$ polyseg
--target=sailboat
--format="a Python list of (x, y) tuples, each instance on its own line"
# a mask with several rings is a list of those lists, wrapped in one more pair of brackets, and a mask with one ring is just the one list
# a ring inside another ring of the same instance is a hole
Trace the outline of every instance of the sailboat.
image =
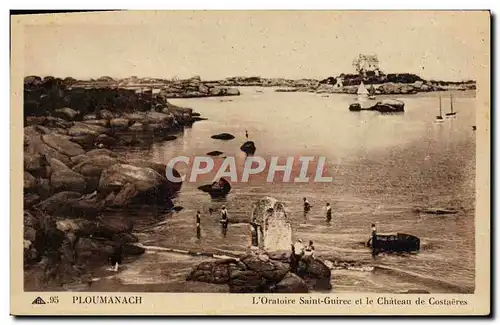
[(442, 110), (442, 99), (440, 95), (439, 97), (439, 114), (440, 115), (436, 116), (436, 122), (441, 122), (443, 121)]
[(445, 114), (448, 117), (454, 117), (456, 114), (457, 113), (453, 111), (453, 98), (451, 92), (450, 94), (450, 112)]
[(358, 88), (357, 93), (358, 97), (366, 97), (368, 95), (368, 91), (365, 86), (363, 82), (361, 80), (361, 82)]
[(368, 98), (371, 99), (376, 99), (375, 92), (375, 88), (373, 86), (372, 84), (369, 90), (369, 94)]

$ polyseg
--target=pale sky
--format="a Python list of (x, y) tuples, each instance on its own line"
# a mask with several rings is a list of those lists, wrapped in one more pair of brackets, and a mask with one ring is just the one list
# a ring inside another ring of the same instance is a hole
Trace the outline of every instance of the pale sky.
[(381, 69), (387, 73), (416, 73), (427, 79), (453, 80), (476, 79), (475, 66), (484, 62), (484, 53), (480, 53), (481, 39), (489, 39), (489, 33), (479, 34), (479, 20), (484, 27), (489, 16), (484, 12), (331, 12), (326, 11), (280, 12), (186, 12), (126, 12), (91, 14), (75, 14), (58, 17), (51, 16), (50, 21), (31, 21), (24, 31), (25, 57), (25, 75), (48, 75), (86, 79), (107, 76), (118, 78), (133, 76), (168, 78), (175, 77), (183, 78), (199, 75), (204, 79), (219, 79), (232, 76), (250, 76), (300, 78), (324, 78), (342, 73), (353, 73), (352, 61), (359, 53), (379, 55)]

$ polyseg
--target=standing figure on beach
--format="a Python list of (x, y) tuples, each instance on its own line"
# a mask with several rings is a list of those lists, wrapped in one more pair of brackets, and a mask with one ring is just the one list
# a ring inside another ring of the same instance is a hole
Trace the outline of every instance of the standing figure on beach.
[(304, 254), (304, 250), (305, 248), (301, 239), (298, 239), (292, 246), (292, 259), (293, 263), (292, 272), (296, 272), (298, 265)]
[(249, 135), (248, 137), (248, 132), (249, 131), (245, 130), (245, 136), (248, 141)]
[(262, 228), (261, 226), (257, 221), (255, 217), (250, 224), (251, 226), (252, 241), (251, 239), (252, 245), (254, 247), (259, 247), (259, 243), (261, 240), (262, 232)]
[(220, 221), (222, 228), (222, 233), (224, 237), (225, 237), (227, 233), (228, 223), (228, 214), (227, 210), (225, 206), (222, 206), (221, 213), (221, 217)]
[(311, 206), (306, 197), (304, 197), (303, 200), (303, 204), (304, 212), (305, 214), (309, 212), (311, 207)]
[(371, 236), (372, 256), (375, 256), (377, 253), (376, 248), (377, 250), (377, 234), (376, 225), (373, 223), (372, 222), (371, 229)]
[(197, 238), (200, 239), (201, 235), (201, 223), (200, 212), (198, 209), (196, 216), (196, 228)]
[(330, 222), (332, 218), (332, 214), (331, 207), (329, 203), (326, 203), (326, 208), (325, 206), (326, 214), (326, 218), (328, 223), (330, 223)]

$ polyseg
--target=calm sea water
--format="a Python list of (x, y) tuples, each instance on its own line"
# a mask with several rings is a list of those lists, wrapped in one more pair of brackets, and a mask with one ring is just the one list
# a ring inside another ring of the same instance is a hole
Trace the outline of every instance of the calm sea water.
[[(258, 156), (325, 156), (329, 173), (334, 182), (319, 184), (267, 183), (260, 181), (233, 184), (232, 192), (224, 199), (214, 200), (196, 188), (204, 183), (185, 183), (174, 204), (185, 207), (181, 212), (149, 219), (145, 216), (137, 228), (142, 242), (147, 245), (198, 250), (245, 252), (250, 243), (250, 230), (247, 224), (231, 224), (226, 238), (222, 238), (217, 215), (209, 216), (208, 208), (219, 209), (224, 203), (228, 208), (230, 217), (249, 215), (253, 201), (264, 196), (273, 196), (286, 204), (293, 222), (294, 237), (314, 241), (317, 254), (326, 259), (354, 261), (373, 266), (382, 266), (392, 271), (376, 269), (372, 271), (340, 270), (333, 272), (333, 291), (396, 292), (402, 290), (419, 288), (434, 292), (473, 291), (475, 278), (474, 229), (475, 185), (475, 134), (471, 127), (475, 124), (475, 94), (471, 92), (454, 92), (454, 106), (458, 116), (443, 123), (435, 123), (439, 102), (437, 93), (390, 97), (405, 101), (405, 114), (385, 115), (375, 112), (349, 112), (347, 106), (355, 100), (354, 95), (336, 94), (327, 96), (310, 93), (278, 93), (271, 88), (241, 88), (242, 95), (237, 97), (171, 100), (174, 104), (191, 107), (209, 120), (196, 123), (175, 141), (154, 144), (149, 150), (123, 151), (125, 157), (144, 158), (165, 163), (174, 156), (202, 155), (213, 150), (223, 151), (225, 155), (243, 158), (239, 147), (245, 140), (245, 129), (256, 144)], [(405, 232), (421, 237), (422, 249), (418, 254), (398, 255), (381, 255), (373, 259), (368, 248), (363, 245), (369, 237), (371, 223), (376, 223), (380, 232)], [(153, 268), (144, 266), (152, 258), (146, 255), (132, 264), (120, 278), (133, 284), (142, 281), (172, 281)], [(413, 212), (416, 206), (456, 208), (460, 213), (444, 216), (426, 215)], [(202, 212), (202, 239), (196, 239), (195, 222), (196, 209)], [(230, 141), (213, 140), (209, 136), (222, 132), (233, 133), (237, 138)], [(326, 224), (323, 207), (329, 201), (334, 210), (332, 224)], [(302, 197), (307, 197), (314, 208), (305, 218), (302, 212)], [(184, 261), (176, 274), (181, 278), (192, 265)], [(449, 110), (449, 95), (443, 92), (443, 114)], [(176, 269), (176, 261), (170, 261), (167, 268)], [(156, 255), (154, 264), (161, 263)], [(181, 173), (187, 171), (179, 166)]]

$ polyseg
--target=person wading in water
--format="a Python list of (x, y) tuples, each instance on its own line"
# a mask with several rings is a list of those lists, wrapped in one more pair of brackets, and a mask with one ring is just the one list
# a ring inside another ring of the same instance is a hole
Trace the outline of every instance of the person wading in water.
[(248, 132), (249, 131), (245, 130), (245, 136), (248, 141), (249, 135), (248, 137)]
[(225, 206), (222, 206), (221, 213), (221, 217), (220, 221), (222, 228), (222, 233), (224, 237), (225, 237), (227, 233), (228, 223), (228, 214), (227, 210)]
[(332, 218), (332, 214), (331, 207), (329, 203), (326, 203), (326, 208), (325, 206), (326, 214), (326, 218), (328, 223), (330, 222)]
[(198, 209), (196, 216), (196, 228), (197, 238), (200, 239), (201, 235), (201, 223), (200, 212)]
[(376, 225), (373, 223), (371, 226), (371, 236), (372, 256), (374, 256), (378, 253), (377, 250), (377, 234)]

